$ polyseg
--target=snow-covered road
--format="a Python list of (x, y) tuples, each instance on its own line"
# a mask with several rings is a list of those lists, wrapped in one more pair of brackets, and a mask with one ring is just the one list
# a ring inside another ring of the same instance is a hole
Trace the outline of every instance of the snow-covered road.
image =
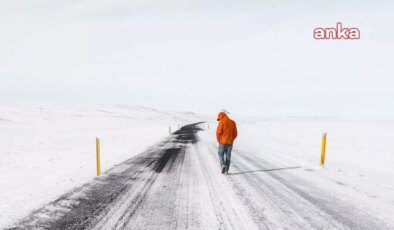
[[(233, 159), (229, 175), (225, 176), (220, 173), (217, 156), (217, 146), (213, 139), (202, 129), (202, 123), (185, 126), (157, 146), (154, 146), (147, 151), (115, 167), (94, 181), (64, 195), (57, 200), (34, 212), (27, 218), (16, 225), (16, 229), (32, 229), (36, 228), (51, 229), (389, 229), (393, 227), (377, 214), (372, 212), (355, 198), (351, 197), (351, 191), (344, 185), (333, 181), (329, 182), (313, 172), (319, 169), (308, 168), (297, 165), (279, 166), (247, 149), (236, 148), (233, 153)], [(326, 183), (319, 183), (322, 179)]]

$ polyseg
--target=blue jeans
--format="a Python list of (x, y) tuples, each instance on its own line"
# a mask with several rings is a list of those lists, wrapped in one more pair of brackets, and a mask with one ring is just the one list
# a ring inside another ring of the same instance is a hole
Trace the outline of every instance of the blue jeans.
[(220, 164), (222, 168), (225, 167), (226, 167), (227, 172), (229, 169), (231, 159), (231, 155), (232, 147), (234, 147), (230, 144), (219, 144), (219, 148), (218, 152)]

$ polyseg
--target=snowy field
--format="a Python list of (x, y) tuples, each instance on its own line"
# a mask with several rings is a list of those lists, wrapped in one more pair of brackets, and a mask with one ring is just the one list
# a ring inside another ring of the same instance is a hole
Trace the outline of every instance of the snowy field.
[(96, 176), (95, 141), (96, 136), (101, 139), (101, 166), (102, 172), (119, 163), (141, 152), (151, 145), (169, 135), (169, 126), (175, 131), (178, 126), (205, 119), (190, 113), (170, 113), (137, 106), (127, 107), (114, 106), (110, 107), (103, 107), (79, 109), (21, 108), (0, 108), (0, 188), (0, 197), (2, 197), (0, 204), (0, 229), (20, 217), (26, 216), (29, 212), (56, 198), (68, 190), (87, 182)]
[[(20, 108), (2, 108), (0, 112), (0, 183), (2, 200), (0, 206), (0, 229), (26, 216), (32, 211), (56, 199), (62, 194), (95, 178), (95, 136), (100, 137), (102, 150), (101, 159), (103, 172), (143, 151), (169, 136), (167, 127), (172, 126), (174, 131), (179, 125), (206, 120), (210, 122), (200, 125), (206, 130), (199, 135), (202, 140), (199, 151), (193, 154), (202, 155), (211, 179), (218, 181), (230, 191), (235, 185), (256, 190), (255, 194), (248, 198), (248, 194), (231, 196), (233, 200), (253, 199), (265, 209), (264, 214), (270, 225), (284, 228), (290, 224), (268, 203), (255, 197), (266, 194), (268, 199), (278, 199), (265, 193), (262, 186), (250, 187), (253, 180), (261, 180), (268, 184), (277, 182), (263, 173), (272, 165), (283, 170), (277, 175), (289, 175), (295, 178), (293, 186), (300, 186), (306, 181), (313, 186), (310, 191), (324, 191), (324, 196), (331, 194), (344, 204), (354, 206), (388, 225), (393, 226), (394, 220), (390, 214), (394, 212), (394, 184), (393, 180), (394, 148), (390, 143), (390, 135), (394, 129), (394, 121), (352, 121), (340, 119), (306, 118), (238, 118), (239, 137), (236, 141), (233, 156), (233, 173), (242, 175), (226, 182), (215, 175), (217, 164), (215, 154), (215, 131), (216, 123), (212, 117), (198, 115), (188, 112), (163, 112), (139, 106), (124, 107), (120, 106), (108, 106), (106, 107), (78, 109)], [(326, 165), (324, 169), (319, 168), (321, 137), (324, 132), (328, 132), (326, 159)], [(297, 203), (294, 215), (299, 215), (306, 206)], [(187, 172), (193, 174), (189, 181), (203, 180), (192, 172)], [(357, 213), (348, 213), (353, 218), (364, 214)], [(298, 197), (285, 197), (295, 203)], [(286, 192), (278, 187), (277, 193)], [(255, 217), (244, 214), (246, 219)], [(260, 164), (252, 164), (254, 158)], [(306, 215), (321, 215), (311, 212)], [(289, 196), (296, 195), (290, 192)]]
[(325, 169), (320, 172), (330, 174), (346, 179), (350, 182), (382, 194), (383, 196), (390, 195), (393, 200), (394, 179), (393, 181), (394, 172), (393, 168), (394, 162), (394, 147), (392, 144), (392, 134), (394, 131), (394, 121), (387, 120), (383, 121), (361, 120), (354, 121), (350, 120), (335, 118), (289, 118), (273, 119), (251, 118), (246, 120), (241, 120), (239, 127), (240, 136), (237, 141), (240, 146), (244, 145), (253, 146), (256, 151), (266, 154), (271, 160), (275, 160), (279, 164), (296, 164), (314, 167), (319, 165), (320, 159), (322, 137), (323, 133), (327, 133), (326, 161)]

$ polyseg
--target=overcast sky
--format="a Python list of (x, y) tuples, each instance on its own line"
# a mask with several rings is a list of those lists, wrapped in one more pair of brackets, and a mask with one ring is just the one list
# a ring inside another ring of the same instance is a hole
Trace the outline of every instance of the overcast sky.
[[(166, 110), (185, 110), (198, 112), (213, 113), (223, 108), (240, 115), (285, 116), (329, 116), (383, 118), (394, 117), (394, 29), (394, 1), (328, 1), (277, 1), (159, 1), (93, 0), (36, 0), (0, 1), (0, 104), (48, 105), (81, 104), (136, 104)], [(344, 27), (358, 27), (361, 32), (361, 40), (313, 40), (313, 31), (317, 26), (334, 27), (337, 22), (342, 22)]]

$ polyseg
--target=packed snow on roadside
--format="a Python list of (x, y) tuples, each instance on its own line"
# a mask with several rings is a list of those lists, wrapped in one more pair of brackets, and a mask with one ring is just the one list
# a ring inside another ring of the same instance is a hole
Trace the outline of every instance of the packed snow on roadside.
[(0, 188), (0, 198), (0, 228), (8, 225), (20, 218), (25, 216), (31, 211), (56, 198), (70, 189), (88, 182), (96, 176), (96, 163), (95, 138), (99, 137), (101, 141), (101, 168), (103, 172), (115, 165), (141, 152), (148, 147), (169, 136), (169, 125), (174, 132), (179, 126), (189, 123), (196, 122), (207, 119), (189, 112), (164, 112), (138, 106), (125, 107), (121, 106), (99, 107), (95, 108), (74, 109), (34, 108), (18, 108), (4, 107), (0, 108)]

